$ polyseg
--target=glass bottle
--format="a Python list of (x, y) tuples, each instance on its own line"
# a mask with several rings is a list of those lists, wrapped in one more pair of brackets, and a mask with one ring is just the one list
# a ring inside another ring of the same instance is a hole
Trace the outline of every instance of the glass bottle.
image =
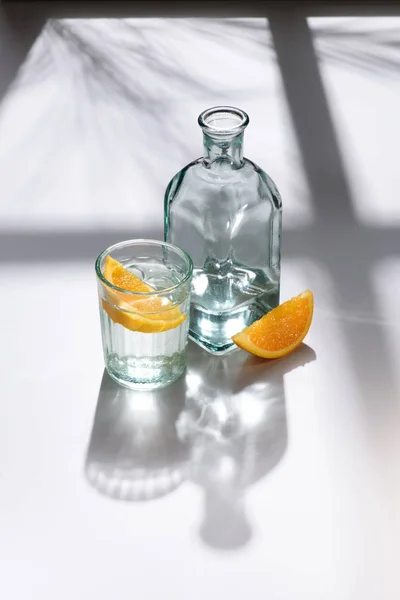
[(190, 336), (199, 344), (212, 353), (223, 353), (235, 348), (230, 338), (279, 304), (281, 221), (281, 200), (278, 190), (270, 177), (251, 161), (243, 157), (243, 133), (249, 122), (248, 114), (236, 108), (220, 106), (203, 111), (197, 120), (203, 132), (204, 155), (182, 169), (169, 183), (165, 196), (165, 240), (183, 248), (191, 257), (195, 267), (193, 272)]

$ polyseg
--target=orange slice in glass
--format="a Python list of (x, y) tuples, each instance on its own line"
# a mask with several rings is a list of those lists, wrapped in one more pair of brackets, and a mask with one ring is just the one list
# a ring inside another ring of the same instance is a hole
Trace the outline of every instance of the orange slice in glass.
[(314, 302), (313, 294), (309, 289), (301, 294), (285, 302), (274, 309), (232, 338), (237, 346), (259, 357), (272, 359), (283, 357), (297, 348), (302, 342), (309, 330), (312, 321)]
[[(186, 318), (177, 307), (175, 307), (169, 299), (158, 295), (147, 295), (142, 297), (129, 294), (104, 286), (108, 300), (101, 299), (102, 307), (112, 320), (130, 330), (146, 333), (156, 333), (166, 331), (174, 328), (181, 324)], [(104, 276), (110, 283), (127, 291), (142, 293), (156, 291), (151, 287), (138, 277), (123, 267), (123, 265), (108, 255), (105, 263)]]

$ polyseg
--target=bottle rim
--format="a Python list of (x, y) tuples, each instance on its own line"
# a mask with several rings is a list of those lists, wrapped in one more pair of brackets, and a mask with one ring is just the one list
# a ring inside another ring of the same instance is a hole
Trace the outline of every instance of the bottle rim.
[(246, 128), (249, 123), (249, 117), (243, 110), (229, 106), (215, 106), (204, 111), (199, 115), (198, 122), (203, 131), (204, 132), (210, 135), (232, 135), (241, 133)]

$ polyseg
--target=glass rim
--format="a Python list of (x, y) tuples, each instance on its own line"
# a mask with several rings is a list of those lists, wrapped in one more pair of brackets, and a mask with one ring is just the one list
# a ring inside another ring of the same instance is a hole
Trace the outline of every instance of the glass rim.
[[(249, 117), (245, 111), (235, 107), (222, 105), (224, 106), (216, 106), (205, 110), (198, 116), (198, 123), (205, 133), (208, 133), (216, 135), (222, 135), (240, 133), (246, 128), (249, 123)], [(230, 127), (219, 127), (211, 124), (206, 121), (210, 116), (217, 113), (225, 113), (239, 118), (240, 120), (234, 125)]]
[[(172, 244), (158, 240), (137, 238), (116, 243), (102, 251), (97, 258), (95, 262), (95, 270), (97, 276), (103, 284), (116, 291), (133, 296), (145, 297), (159, 295), (163, 295), (171, 292), (179, 288), (191, 278), (193, 271), (193, 262), (190, 256), (182, 249)], [(145, 292), (141, 292), (128, 290), (115, 285), (107, 279), (106, 279), (101, 271), (101, 263), (105, 256), (116, 249), (131, 245), (138, 245), (140, 244), (146, 244), (150, 246), (165, 246), (181, 255), (187, 263), (187, 270), (183, 279), (174, 285), (164, 289)]]

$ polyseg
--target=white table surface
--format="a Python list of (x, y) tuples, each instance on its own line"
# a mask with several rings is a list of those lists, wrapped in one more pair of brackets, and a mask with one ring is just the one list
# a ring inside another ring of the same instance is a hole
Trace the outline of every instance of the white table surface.
[[(400, 18), (372, 18), (271, 21), (272, 35), (262, 19), (247, 21), (61, 21), (41, 32), (41, 24), (18, 28), (1, 15), (2, 92), (10, 82), (32, 41), (40, 35), (0, 108), (0, 314), (1, 350), (0, 438), (0, 597), (10, 600), (97, 599), (183, 600), (252, 598), (258, 600), (398, 600), (400, 541), (400, 229), (399, 170)], [(93, 259), (109, 243), (130, 237), (162, 236), (163, 190), (170, 177), (186, 162), (201, 154), (201, 136), (195, 121), (202, 108), (220, 103), (237, 104), (251, 114), (244, 153), (264, 167), (280, 186), (284, 204), (282, 300), (311, 287), (317, 305), (307, 344), (289, 358), (272, 364), (250, 359), (240, 350), (224, 358), (210, 357), (191, 344), (186, 379), (158, 394), (132, 394), (112, 384), (103, 373)]]

